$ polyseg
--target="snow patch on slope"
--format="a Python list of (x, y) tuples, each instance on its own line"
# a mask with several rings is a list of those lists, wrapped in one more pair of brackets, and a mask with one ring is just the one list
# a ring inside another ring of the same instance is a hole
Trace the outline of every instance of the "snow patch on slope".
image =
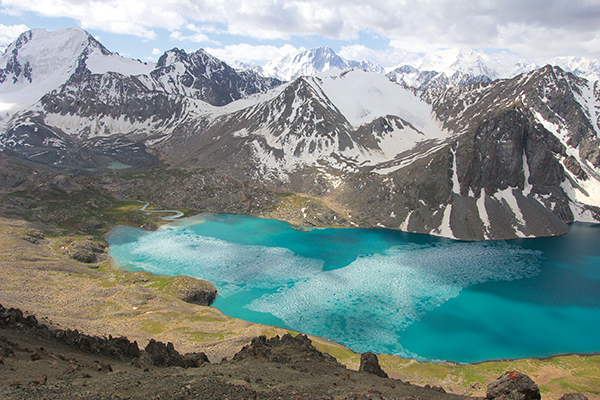
[(452, 189), (453, 193), (459, 194), (460, 196), (460, 185), (458, 175), (457, 164), (457, 160), (456, 153), (454, 149), (450, 149), (453, 157), (452, 178), (452, 182), (453, 186)]
[(524, 174), (524, 183), (523, 196), (528, 197), (531, 192), (532, 188), (532, 186), (529, 182), (529, 178), (531, 174), (527, 158), (525, 151), (523, 152), (522, 165), (522, 166)]
[(441, 224), (435, 231), (439, 236), (450, 238), (455, 238), (452, 230), (450, 224), (450, 220), (452, 208), (452, 204), (447, 204), (445, 207), (443, 216)]
[(576, 99), (581, 106), (586, 115), (591, 123), (596, 133), (596, 137), (600, 139), (600, 103), (594, 94), (593, 88), (589, 87), (595, 83), (590, 82), (586, 83), (588, 84), (579, 87), (581, 90), (581, 94), (576, 91), (572, 91)]
[(518, 237), (528, 237), (521, 232), (520, 228), (528, 226), (525, 220), (513, 191), (516, 189), (509, 187), (507, 189), (497, 192), (492, 196), (502, 204), (505, 204), (508, 208), (513, 214), (517, 225), (513, 225), (515, 233)]
[(600, 222), (594, 218), (594, 214), (588, 209), (584, 208), (582, 204), (574, 202), (570, 202), (570, 207), (574, 217), (574, 221), (580, 222), (595, 223)]
[(109, 72), (116, 72), (127, 76), (136, 75), (146, 75), (155, 69), (157, 63), (151, 62), (142, 62), (138, 60), (134, 60), (125, 58), (116, 53), (112, 53), (108, 55), (104, 55), (99, 52), (94, 52), (89, 55), (86, 61), (86, 65), (92, 74), (101, 74)]
[(487, 211), (485, 207), (485, 200), (486, 198), (484, 189), (482, 190), (479, 197), (476, 202), (477, 210), (478, 208), (478, 213), (480, 218), (483, 223), (484, 229), (484, 237), (489, 240), (490, 234), (491, 225)]
[(351, 70), (338, 74), (319, 77), (319, 85), (328, 97), (350, 123), (355, 128), (370, 122), (379, 117), (390, 115), (397, 116), (409, 122), (427, 137), (444, 137), (449, 136), (433, 116), (431, 106), (416, 96), (409, 90), (388, 80), (385, 76), (375, 73), (371, 73), (360, 70)]

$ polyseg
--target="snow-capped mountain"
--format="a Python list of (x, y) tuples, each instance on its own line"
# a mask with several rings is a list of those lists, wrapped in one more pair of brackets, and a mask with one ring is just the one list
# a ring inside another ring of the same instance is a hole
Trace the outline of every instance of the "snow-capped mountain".
[(154, 63), (144, 63), (121, 57), (117, 53), (112, 53), (85, 31), (75, 28), (50, 32), (40, 29), (31, 30), (21, 34), (17, 40), (10, 45), (0, 57), (0, 111), (11, 113), (31, 105), (36, 102), (45, 94), (60, 87), (74, 74), (97, 74), (112, 71), (127, 75), (132, 75), (148, 73), (154, 69)]
[(558, 57), (541, 64), (528, 61), (516, 54), (504, 52), (489, 54), (471, 49), (451, 49), (441, 50), (421, 56), (415, 53), (403, 52), (405, 61), (392, 68), (384, 69), (376, 63), (369, 61), (352, 61), (339, 57), (330, 47), (321, 47), (308, 50), (303, 50), (272, 61), (263, 67), (250, 63), (234, 62), (230, 64), (240, 70), (251, 70), (264, 76), (270, 76), (289, 81), (301, 76), (313, 76), (333, 68), (343, 70), (358, 68), (368, 71), (383, 73), (391, 80), (405, 86), (423, 90), (430, 88), (443, 88), (470, 85), (475, 83), (490, 82), (497, 79), (508, 79), (520, 74), (538, 69), (544, 65), (556, 65), (567, 71), (590, 80), (600, 80), (600, 62), (579, 57)]
[(263, 67), (263, 73), (267, 76), (271, 76), (281, 80), (289, 81), (301, 76), (311, 76), (335, 68), (341, 70), (345, 70), (353, 68), (359, 68), (374, 72), (383, 73), (384, 69), (378, 64), (368, 61), (355, 61), (347, 60), (339, 56), (330, 47), (326, 46), (307, 50), (302, 50), (294, 54), (289, 54), (278, 59), (271, 61)]
[[(459, 134), (457, 141), (449, 150), (452, 155), (453, 202), (461, 199), (454, 207), (471, 207), (483, 223), (485, 237), (495, 237), (498, 227), (508, 221), (517, 236), (538, 235), (531, 230), (551, 230), (552, 218), (534, 215), (541, 210), (551, 211), (556, 220), (567, 222), (575, 220), (592, 222), (599, 220), (600, 202), (600, 118), (600, 95), (598, 84), (568, 73), (557, 67), (546, 67), (488, 85), (480, 85), (425, 92), (422, 97), (430, 102), (445, 128)], [(469, 230), (474, 228), (456, 218), (454, 233), (461, 229)], [(493, 202), (505, 209), (500, 212)]]
[[(116, 162), (130, 170), (149, 168), (160, 160), (193, 174), (209, 170), (235, 182), (267, 191), (300, 194), (324, 202), (333, 219), (363, 226), (373, 226), (473, 240), (557, 235), (566, 232), (571, 221), (600, 221), (600, 85), (554, 67), (545, 67), (510, 78), (455, 87), (441, 87), (418, 91), (390, 81), (382, 74), (357, 68), (341, 71), (334, 66), (335, 58), (320, 57), (327, 71), (282, 83), (247, 71), (240, 72), (201, 50), (190, 54), (176, 49), (166, 52), (149, 73), (127, 74), (117, 71), (93, 73), (93, 63), (76, 51), (55, 66), (67, 80), (41, 97), (40, 101), (10, 117), (0, 133), (0, 148), (38, 166), (69, 172), (108, 172)], [(458, 52), (464, 62), (448, 64), (462, 80), (495, 72), (476, 54)], [(30, 58), (27, 76), (14, 63), (2, 70), (13, 79), (11, 90), (24, 78), (24, 87), (36, 86), (37, 61)], [(155, 194), (163, 206), (185, 206)], [(28, 42), (10, 47), (25, 53)], [(406, 74), (418, 71), (416, 67), (404, 66)], [(83, 58), (87, 69), (77, 69)], [(442, 66), (440, 59), (428, 65)], [(302, 220), (304, 211), (294, 210)]]
[(470, 49), (447, 49), (428, 54), (418, 59), (405, 62), (390, 70), (386, 75), (390, 79), (405, 86), (412, 87), (422, 90), (429, 88), (450, 87), (463, 86), (483, 82), (489, 82), (501, 78), (511, 78), (521, 73), (537, 69), (537, 65), (525, 63), (515, 55), (503, 54), (493, 56)]
[(428, 54), (421, 58), (410, 63), (410, 65), (421, 71), (435, 71), (451, 75), (456, 72), (461, 72), (473, 76), (486, 76), (494, 80), (500, 78), (510, 78), (525, 71), (522, 66), (516, 64), (521, 60), (515, 57), (510, 61), (505, 58), (501, 60), (497, 57), (470, 49), (447, 49)]
[(591, 81), (596, 81), (600, 80), (600, 62), (594, 60), (590, 60), (583, 57), (558, 57), (548, 61), (546, 64), (558, 66), (565, 71), (570, 72), (578, 76), (583, 77)]
[[(273, 93), (240, 110), (234, 110), (235, 102), (223, 108), (219, 116), (202, 135), (174, 134), (178, 138), (166, 143), (163, 151), (173, 164), (188, 164), (188, 157), (205, 166), (217, 166), (240, 179), (267, 182), (275, 185), (293, 181), (300, 170), (316, 167), (341, 173), (377, 172), (382, 174), (398, 169), (415, 158), (422, 157), (441, 147), (452, 136), (432, 116), (432, 107), (408, 90), (387, 80), (383, 75), (357, 69), (340, 73), (332, 71), (315, 77), (301, 77), (279, 88)], [(237, 170), (237, 163), (243, 159), (253, 159), (246, 164), (255, 166)], [(182, 157), (191, 148), (203, 150)]]
[(248, 62), (244, 62), (236, 60), (237, 61), (232, 61), (227, 63), (235, 69), (239, 71), (243, 71), (248, 70), (253, 71), (261, 75), (265, 75), (264, 74), (263, 68), (259, 65), (255, 63)]
[(238, 72), (221, 61), (200, 50), (191, 54), (175, 49), (165, 52), (157, 64), (147, 64), (122, 58), (108, 50), (84, 31), (76, 28), (48, 33), (42, 30), (25, 32), (3, 55), (7, 66), (1, 70), (4, 79), (0, 88), (0, 98), (6, 104), (21, 104), (20, 108), (5, 117), (0, 138), (0, 148), (19, 149), (25, 157), (41, 164), (64, 169), (101, 167), (123, 159), (102, 137), (120, 137), (120, 150), (130, 146), (131, 151), (123, 153), (135, 164), (155, 162), (136, 141), (142, 138), (147, 142), (162, 140), (176, 127), (189, 119), (213, 109), (213, 105), (223, 105), (248, 95), (269, 89), (281, 83), (277, 80), (263, 77), (251, 72)]
[(147, 75), (139, 77), (149, 89), (199, 99), (213, 105), (220, 106), (249, 95), (268, 90), (278, 86), (281, 82), (272, 78), (266, 78), (252, 71), (238, 71), (201, 49), (189, 54), (183, 50), (173, 49), (164, 53), (159, 59), (155, 69)]
[(520, 74), (538, 69), (545, 65), (559, 66), (563, 70), (592, 81), (600, 80), (600, 62), (582, 57), (558, 57), (541, 64), (530, 62), (515, 54), (502, 53), (488, 54), (470, 49), (449, 49), (435, 52), (414, 60), (406, 61), (395, 67), (388, 70), (386, 76), (392, 80), (406, 86), (424, 90), (428, 88), (442, 88), (462, 86), (483, 82), (490, 82), (497, 79), (510, 79)]
[(483, 239), (554, 235), (566, 232), (571, 221), (600, 221), (600, 137), (599, 133), (600, 98), (595, 84), (555, 68), (550, 67), (494, 83), (425, 91), (422, 95), (388, 81), (381, 75), (357, 70), (298, 78), (245, 108), (222, 114), (201, 135), (175, 134), (172, 140), (160, 144), (169, 162), (190, 168), (215, 168), (241, 181), (251, 181), (340, 202), (365, 224), (465, 239)]

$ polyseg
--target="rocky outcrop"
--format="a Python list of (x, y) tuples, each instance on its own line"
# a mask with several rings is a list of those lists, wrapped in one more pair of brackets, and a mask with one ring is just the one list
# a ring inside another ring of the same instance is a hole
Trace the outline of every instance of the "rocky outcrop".
[(213, 284), (207, 281), (187, 276), (179, 275), (169, 278), (168, 278), (165, 290), (173, 293), (182, 300), (186, 302), (207, 306), (211, 304), (217, 297), (217, 289)]
[(82, 240), (71, 242), (68, 249), (70, 258), (78, 261), (84, 263), (94, 263), (98, 261), (99, 255), (104, 253), (106, 245), (95, 240), (91, 237), (87, 237)]
[[(184, 368), (194, 368), (210, 361), (204, 353), (189, 353), (182, 355), (175, 350), (172, 343), (165, 344), (151, 339), (144, 351), (140, 350), (136, 341), (132, 342), (125, 337), (104, 337), (92, 336), (81, 333), (77, 329), (73, 330), (52, 329), (45, 325), (38, 323), (37, 319), (32, 315), (25, 317), (21, 310), (13, 308), (7, 309), (0, 304), (0, 329), (14, 329), (32, 333), (48, 340), (55, 340), (86, 353), (102, 356), (125, 361), (131, 361), (137, 366), (151, 365), (162, 367), (178, 366)], [(7, 357), (1, 354), (8, 353), (7, 347), (0, 345), (0, 357)]]
[(167, 367), (176, 366), (184, 368), (194, 367), (198, 367), (205, 363), (209, 362), (208, 357), (203, 353), (187, 353), (185, 356), (176, 351), (172, 343), (167, 343), (167, 345), (159, 341), (151, 339), (145, 349), (140, 361), (149, 363), (149, 364), (161, 367)]
[(250, 344), (245, 346), (234, 356), (233, 361), (238, 362), (248, 359), (258, 359), (287, 364), (293, 363), (298, 364), (308, 363), (311, 364), (329, 364), (338, 365), (337, 360), (330, 355), (319, 351), (312, 345), (312, 342), (306, 335), (300, 334), (295, 337), (289, 334), (286, 334), (281, 337), (278, 336), (268, 339), (264, 336), (255, 337)]
[(371, 352), (366, 352), (361, 354), (359, 370), (360, 371), (376, 375), (383, 378), (388, 378), (388, 376), (379, 365), (378, 356)]
[(541, 400), (540, 390), (533, 380), (526, 375), (516, 371), (507, 371), (495, 381), (491, 383), (487, 386), (486, 399), (489, 400)]
[(101, 355), (122, 360), (131, 360), (140, 356), (140, 351), (136, 342), (131, 342), (125, 337), (114, 337), (103, 338), (96, 336), (92, 336), (81, 333), (77, 330), (72, 330), (52, 329), (45, 325), (38, 323), (37, 319), (32, 315), (25, 317), (20, 309), (11, 308), (7, 309), (0, 304), (0, 328), (15, 329), (31, 332), (38, 335), (43, 338), (57, 341), (78, 349), (87, 353)]

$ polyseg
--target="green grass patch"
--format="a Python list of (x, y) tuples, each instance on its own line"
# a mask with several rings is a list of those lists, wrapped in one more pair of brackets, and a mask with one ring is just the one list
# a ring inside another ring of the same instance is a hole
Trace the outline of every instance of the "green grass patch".
[(216, 314), (210, 313), (210, 316), (207, 312), (203, 314), (197, 314), (185, 316), (185, 320), (195, 323), (201, 322), (202, 323), (216, 323), (225, 322), (229, 320), (229, 318), (225, 316), (220, 316)]
[(188, 331), (183, 333), (189, 337), (190, 341), (199, 342), (212, 342), (217, 341), (224, 340), (226, 334), (234, 334), (233, 332), (219, 333), (213, 333), (198, 331)]
[(169, 284), (171, 281), (169, 277), (157, 276), (155, 276), (153, 280), (148, 286), (160, 291), (164, 290)]
[(87, 274), (79, 273), (71, 273), (70, 275), (73, 277), (81, 278), (86, 279), (94, 279), (93, 277)]
[(141, 323), (140, 330), (149, 334), (155, 335), (163, 332), (167, 329), (168, 325), (164, 323), (160, 323), (155, 321), (146, 321)]
[(91, 307), (91, 310), (96, 312), (103, 311), (107, 309), (120, 309), (121, 307), (116, 302), (112, 301), (106, 301)]
[(329, 354), (335, 358), (339, 362), (343, 364), (347, 364), (361, 361), (360, 360), (360, 355), (355, 353), (343, 346), (338, 344), (329, 342), (322, 340), (318, 340), (314, 338), (312, 341), (315, 348), (320, 351)]

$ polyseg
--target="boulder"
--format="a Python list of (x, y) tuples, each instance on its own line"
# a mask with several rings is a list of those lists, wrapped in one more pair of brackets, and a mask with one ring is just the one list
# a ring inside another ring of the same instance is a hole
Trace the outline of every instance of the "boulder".
[(384, 378), (388, 378), (388, 375), (382, 369), (379, 364), (377, 355), (371, 352), (366, 352), (361, 355), (359, 371), (368, 373), (376, 375)]
[(486, 399), (491, 400), (541, 400), (540, 390), (533, 380), (526, 375), (516, 371), (507, 371), (495, 381), (489, 384), (487, 387)]
[(578, 393), (568, 393), (559, 398), (559, 400), (588, 400), (588, 399), (585, 395)]
[(188, 366), (193, 368), (195, 367), (199, 367), (206, 363), (210, 363), (210, 362), (206, 354), (202, 352), (198, 353), (193, 352), (195, 353), (187, 353), (183, 356)]

